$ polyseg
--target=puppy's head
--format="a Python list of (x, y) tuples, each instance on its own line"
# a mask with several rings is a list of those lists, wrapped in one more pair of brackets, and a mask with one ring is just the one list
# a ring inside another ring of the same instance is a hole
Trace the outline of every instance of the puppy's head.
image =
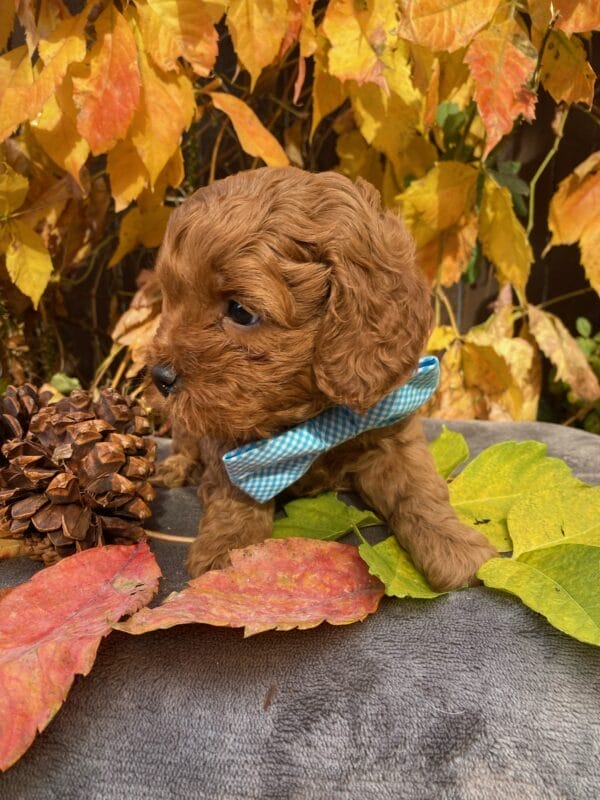
[(163, 294), (163, 314), (150, 356), (150, 369), (173, 417), (193, 433), (218, 435), (239, 441), (265, 436), (306, 419), (332, 404), (346, 404), (361, 412), (408, 379), (415, 367), (429, 331), (431, 313), (427, 286), (415, 267), (412, 242), (399, 218), (381, 209), (378, 193), (362, 180), (355, 183), (336, 173), (310, 174), (294, 168), (267, 168), (235, 175), (198, 191), (173, 212), (158, 258), (157, 271)]

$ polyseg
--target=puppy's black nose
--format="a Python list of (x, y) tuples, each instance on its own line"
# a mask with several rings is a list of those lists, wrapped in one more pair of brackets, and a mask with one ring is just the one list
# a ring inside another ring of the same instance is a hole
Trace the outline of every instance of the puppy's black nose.
[(153, 382), (162, 395), (166, 397), (174, 390), (178, 379), (178, 375), (174, 369), (170, 366), (162, 364), (153, 366), (151, 373)]

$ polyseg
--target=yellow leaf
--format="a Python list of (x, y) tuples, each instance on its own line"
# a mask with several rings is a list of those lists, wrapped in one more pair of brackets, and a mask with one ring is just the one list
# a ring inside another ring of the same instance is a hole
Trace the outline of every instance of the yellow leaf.
[(551, 202), (549, 216), (549, 227), (552, 233), (551, 246), (563, 244), (573, 244), (579, 240), (582, 262), (588, 279), (596, 292), (600, 292), (600, 150), (579, 165), (574, 172), (562, 181)]
[(531, 247), (525, 231), (514, 212), (510, 193), (507, 188), (498, 186), (490, 177), (485, 179), (479, 221), (479, 236), (484, 254), (496, 267), (498, 279), (501, 284), (508, 282), (524, 293), (533, 257)]
[(398, 31), (400, 36), (435, 51), (443, 50), (451, 52), (467, 45), (477, 33), (491, 21), (500, 0), (455, 0), (451, 3), (446, 0), (399, 0), (400, 20)]
[(382, 188), (383, 176), (383, 171), (380, 157), (376, 150), (369, 146), (359, 130), (352, 130), (339, 136), (336, 143), (336, 151), (340, 160), (338, 168), (341, 173), (354, 180), (358, 177), (362, 177), (378, 189)]
[[(153, 29), (160, 32), (157, 37), (150, 40), (142, 33), (150, 55), (154, 58), (154, 46), (158, 44), (159, 51), (163, 47), (162, 40), (166, 39), (173, 58), (172, 66), (167, 66), (163, 63), (158, 63), (162, 68), (173, 69), (177, 57), (181, 57), (188, 61), (197, 74), (205, 77), (210, 74), (217, 56), (218, 33), (213, 24), (224, 13), (226, 3), (200, 3), (196, 0), (147, 0), (148, 6), (157, 19), (159, 27)], [(143, 5), (138, 4), (141, 19)], [(212, 5), (213, 15), (208, 12)]]
[(27, 225), (18, 220), (11, 220), (7, 227), (9, 240), (6, 252), (6, 268), (13, 283), (18, 287), (20, 291), (31, 299), (36, 309), (49, 281), (53, 268), (50, 256), (40, 236)]
[(140, 74), (134, 36), (127, 22), (114, 6), (110, 5), (100, 15), (95, 23), (96, 42), (89, 54), (85, 64), (73, 79), (75, 103), (78, 109), (77, 128), (82, 137), (86, 139), (94, 156), (105, 152), (126, 135), (139, 102), (140, 94)]
[(375, 83), (386, 90), (387, 84), (384, 74), (385, 55), (394, 46), (397, 39), (397, 18), (396, 5), (393, 0), (366, 0), (360, 5), (350, 0), (330, 0), (323, 19), (322, 28), (331, 45), (328, 55), (329, 72), (341, 80), (354, 80), (360, 85), (364, 83)]
[(482, 392), (466, 386), (463, 370), (463, 363), (462, 342), (457, 339), (450, 343), (440, 362), (440, 383), (437, 391), (433, 398), (426, 407), (428, 415), (443, 419), (486, 419), (486, 411)]
[(15, 171), (7, 163), (0, 163), (0, 217), (6, 217), (19, 208), (24, 203), (28, 190), (29, 184), (28, 179)]
[(73, 98), (71, 80), (67, 77), (63, 83), (46, 103), (39, 115), (31, 122), (32, 130), (37, 141), (54, 162), (70, 174), (80, 184), (80, 171), (88, 156), (90, 151), (88, 143), (78, 133), (75, 122), (76, 114)]
[(585, 402), (593, 402), (600, 398), (600, 384), (579, 346), (558, 317), (535, 306), (529, 304), (528, 311), (531, 333), (535, 338), (540, 348), (556, 367), (557, 378), (568, 384), (576, 398)]
[(7, 45), (9, 37), (13, 29), (15, 13), (15, 4), (14, 0), (4, 0), (0, 7), (0, 51), (5, 49)]
[(338, 79), (329, 73), (326, 62), (326, 56), (324, 52), (324, 41), (321, 37), (320, 42), (322, 46), (316, 50), (314, 58), (314, 71), (312, 105), (312, 118), (310, 135), (311, 139), (320, 122), (343, 103), (347, 96), (346, 88)]
[(183, 131), (187, 129), (191, 123), (195, 112), (195, 101), (191, 82), (187, 76), (164, 73), (152, 64), (147, 57), (135, 17), (131, 16), (130, 23), (138, 44), (138, 55), (142, 84), (141, 101), (134, 117), (129, 134), (132, 141), (150, 176), (150, 186), (154, 185), (163, 169), (178, 148)]
[(29, 111), (27, 98), (33, 84), (33, 73), (27, 47), (23, 45), (8, 52), (0, 57), (0, 141), (6, 139), (28, 116)]
[(226, 22), (231, 34), (236, 53), (242, 64), (251, 75), (251, 89), (253, 89), (262, 69), (273, 62), (278, 53), (287, 29), (287, 0), (232, 0), (227, 15)]
[(263, 125), (252, 109), (244, 102), (238, 98), (221, 92), (211, 92), (210, 96), (215, 107), (225, 113), (231, 121), (243, 149), (250, 155), (261, 158), (269, 166), (284, 166), (290, 163), (282, 147), (277, 140)]
[(595, 73), (587, 60), (585, 48), (580, 40), (576, 37), (569, 38), (561, 31), (551, 31), (543, 53), (540, 76), (545, 89), (550, 93), (556, 102), (563, 101), (570, 104), (580, 102), (591, 106), (593, 102), (595, 78)]
[(476, 214), (470, 214), (467, 219), (440, 231), (429, 241), (417, 251), (418, 264), (433, 285), (438, 278), (443, 286), (450, 286), (458, 282), (468, 266), (477, 238), (478, 227)]
[(451, 326), (445, 325), (435, 326), (428, 341), (426, 349), (428, 353), (434, 353), (438, 351), (446, 350), (457, 338), (456, 331)]
[(419, 249), (434, 238), (439, 231), (449, 228), (458, 223), (464, 215), (469, 214), (474, 204), (478, 171), (473, 167), (456, 161), (444, 161), (439, 163), (422, 178), (413, 182), (397, 199), (408, 226), (413, 234)]
[(140, 245), (149, 248), (157, 247), (161, 244), (169, 217), (172, 211), (172, 207), (156, 206), (144, 212), (139, 208), (133, 208), (124, 215), (121, 219), (119, 231), (119, 240), (118, 245), (109, 262), (109, 267), (115, 266), (130, 252)]
[(136, 199), (148, 184), (150, 179), (148, 172), (135, 147), (129, 138), (118, 142), (108, 153), (106, 166), (110, 181), (111, 193), (115, 201), (115, 211), (118, 212), (126, 208), (132, 201)]

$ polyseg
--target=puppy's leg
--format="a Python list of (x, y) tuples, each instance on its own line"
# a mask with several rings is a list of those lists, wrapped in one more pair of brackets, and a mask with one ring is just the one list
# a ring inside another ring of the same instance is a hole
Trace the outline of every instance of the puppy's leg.
[(450, 505), (447, 484), (437, 473), (418, 419), (413, 417), (402, 429), (367, 452), (359, 459), (355, 476), (356, 488), (369, 504), (385, 518), (401, 545), (407, 549), (414, 563), (425, 575), (431, 586), (437, 590), (446, 590), (459, 587), (471, 581), (480, 565), (498, 553), (483, 535), (459, 521)]
[(174, 423), (173, 428), (172, 453), (156, 465), (156, 469), (151, 481), (154, 485), (164, 486), (171, 488), (198, 484), (202, 473), (202, 460), (200, 454), (200, 445), (198, 437), (193, 435)]
[(238, 548), (262, 541), (271, 535), (273, 523), (274, 502), (263, 504), (258, 503), (230, 483), (220, 461), (210, 457), (206, 461), (206, 467), (200, 483), (198, 493), (202, 503), (203, 511), (197, 538), (190, 547), (186, 563), (189, 573), (195, 577), (212, 568), (222, 568), (229, 564), (229, 550)]

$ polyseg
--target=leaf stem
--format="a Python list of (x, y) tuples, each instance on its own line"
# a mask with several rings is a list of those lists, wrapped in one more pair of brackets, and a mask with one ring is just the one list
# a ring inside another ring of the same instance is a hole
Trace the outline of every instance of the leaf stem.
[(538, 308), (543, 309), (551, 305), (576, 297), (595, 291), (592, 287), (587, 287), (581, 289), (570, 292), (556, 297), (538, 304)]
[(447, 297), (441, 286), (436, 286), (436, 296), (443, 304), (448, 315), (450, 324), (457, 338), (460, 338), (460, 332), (458, 328), (457, 322), (451, 306), (450, 302)]
[(530, 183), (529, 190), (529, 200), (528, 221), (526, 231), (528, 238), (532, 230), (534, 224), (535, 206), (535, 192), (538, 181), (550, 162), (556, 154), (563, 136), (565, 124), (569, 113), (569, 107), (557, 110), (557, 116), (560, 115), (553, 145), (544, 158), (533, 177)]
[(163, 541), (188, 544), (195, 541), (195, 537), (183, 536), (150, 530), (145, 527), (144, 532), (150, 538)]

